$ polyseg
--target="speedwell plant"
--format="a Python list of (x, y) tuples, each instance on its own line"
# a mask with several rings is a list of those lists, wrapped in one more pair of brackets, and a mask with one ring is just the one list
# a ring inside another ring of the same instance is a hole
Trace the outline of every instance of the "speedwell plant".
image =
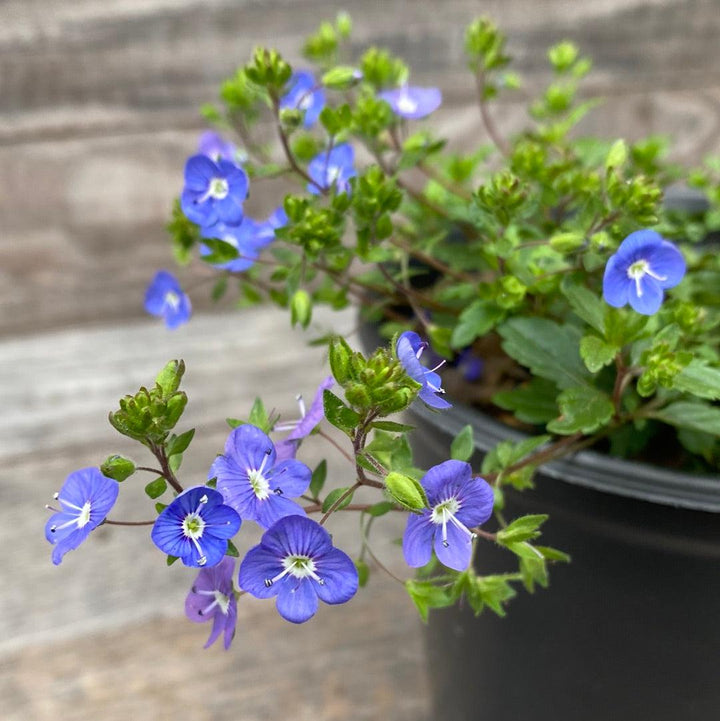
[[(194, 622), (213, 622), (208, 645), (221, 637), (228, 648), (242, 595), (274, 600), (282, 618), (304, 623), (324, 604), (346, 603), (367, 581), (370, 567), (384, 569), (372, 550), (371, 526), (382, 516), (401, 513), (408, 519), (399, 552), (412, 570), (404, 584), (422, 615), (462, 599), (475, 610), (502, 613), (520, 585), (531, 591), (548, 583), (548, 564), (568, 560), (563, 552), (537, 543), (545, 516), (503, 517), (503, 490), (532, 488), (534, 471), (543, 463), (593, 445), (613, 454), (705, 472), (717, 472), (720, 455), (720, 312), (720, 256), (707, 238), (720, 227), (720, 165), (685, 172), (665, 162), (665, 142), (658, 136), (630, 143), (581, 137), (574, 127), (596, 102), (578, 99), (578, 85), (591, 66), (570, 41), (548, 51), (552, 80), (530, 101), (528, 129), (509, 137), (493, 124), (492, 102), (499, 94), (519, 92), (522, 80), (509, 70), (504, 35), (486, 18), (470, 23), (465, 38), (469, 90), (477, 95), (479, 144), (457, 149), (434, 131), (430, 116), (443, 108), (440, 89), (415, 85), (404, 61), (375, 46), (355, 56), (349, 51), (350, 19), (342, 14), (334, 24), (324, 22), (304, 46), (305, 63), (293, 68), (275, 49), (260, 48), (220, 89), (221, 104), (202, 108), (211, 125), (188, 160), (169, 228), (177, 261), (204, 264), (216, 278), (212, 298), (235, 292), (242, 307), (267, 299), (288, 310), (292, 325), (309, 326), (316, 305), (340, 309), (356, 302), (390, 343), (366, 356), (337, 336), (326, 337), (331, 375), (321, 380), (315, 397), (296, 422), (269, 415), (260, 399), (241, 420), (229, 420), (230, 434), (205, 478), (183, 479), (179, 469), (195, 430), (176, 431), (188, 398), (180, 388), (184, 364), (172, 360), (151, 385), (121, 399), (109, 422), (155, 457), (149, 466), (113, 454), (99, 467), (74, 471), (65, 481), (45, 530), (56, 565), (100, 524), (122, 523), (110, 517), (120, 484), (128, 493), (141, 472), (152, 474), (144, 490), (156, 506), (148, 537), (160, 554), (198, 570), (188, 585), (186, 615)], [(446, 413), (454, 401), (444, 386), (531, 435), (522, 442), (503, 441), (473, 469), (473, 432), (467, 426), (447, 449), (448, 459), (430, 468), (416, 468), (401, 413), (413, 403)], [(190, 319), (191, 302), (172, 273), (162, 270), (147, 288), (146, 309), (173, 328)], [(267, 219), (250, 218), (244, 209), (249, 190), (260, 192), (263, 179), (279, 175), (296, 184)], [(325, 460), (312, 469), (302, 461), (306, 442), (331, 442), (349, 462), (345, 476), (328, 479)], [(324, 526), (335, 515), (360, 518), (360, 540), (356, 548), (337, 549)], [(667, 203), (667, 188), (680, 180), (701, 190), (706, 199), (691, 212)], [(498, 544), (507, 550), (507, 573), (483, 575), (481, 545)], [(246, 526), (262, 528), (261, 541), (240, 560), (233, 539)], [(377, 494), (371, 503), (353, 498), (361, 487)]]

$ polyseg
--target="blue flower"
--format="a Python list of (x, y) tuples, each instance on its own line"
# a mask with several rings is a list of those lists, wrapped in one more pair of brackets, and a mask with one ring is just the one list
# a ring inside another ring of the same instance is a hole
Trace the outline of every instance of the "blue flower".
[(205, 566), (210, 567), (219, 563), (226, 554), (229, 539), (238, 532), (242, 520), (232, 508), (224, 504), (222, 495), (214, 489), (204, 486), (196, 486), (181, 493), (161, 512), (153, 527), (151, 534), (152, 540), (159, 549), (170, 556), (179, 557), (186, 566), (200, 567)]
[(419, 119), (425, 117), (437, 109), (442, 101), (441, 91), (436, 87), (427, 88), (404, 85), (399, 88), (392, 90), (381, 92), (378, 97), (388, 102), (396, 114), (406, 119)]
[(227, 141), (214, 131), (206, 131), (201, 134), (198, 145), (198, 153), (207, 157), (216, 162), (221, 159), (235, 163), (239, 162), (241, 156), (239, 151), (233, 143)]
[(216, 162), (204, 155), (197, 154), (189, 158), (185, 167), (185, 185), (180, 199), (182, 210), (189, 220), (203, 227), (210, 226), (220, 222), (233, 226), (239, 225), (243, 218), (243, 203), (248, 193), (248, 179), (245, 171), (230, 162), (221, 158)]
[(233, 587), (234, 560), (226, 556), (216, 566), (209, 568), (203, 568), (199, 573), (186, 599), (185, 606), (185, 614), (191, 621), (200, 623), (212, 620), (213, 624), (210, 635), (204, 647), (207, 648), (214, 643), (222, 632), (224, 647), (228, 649), (234, 636), (237, 617), (237, 602)]
[(257, 598), (269, 598), (277, 595), (276, 607), (281, 616), (292, 623), (303, 623), (314, 615), (318, 606), (318, 598), (328, 604), (338, 604), (346, 602), (356, 593), (358, 586), (358, 575), (354, 563), (345, 553), (333, 547), (330, 535), (322, 526), (307, 517), (289, 516), (280, 520), (264, 533), (259, 544), (250, 550), (240, 565), (239, 586)]
[[(246, 216), (240, 225), (235, 227), (219, 223), (211, 227), (202, 229), (201, 235), (206, 238), (219, 239), (237, 249), (238, 257), (224, 263), (214, 263), (214, 267), (232, 272), (242, 272), (252, 266), (257, 259), (262, 249), (274, 240), (274, 229), (269, 222), (260, 223)], [(212, 251), (206, 244), (200, 244), (200, 257), (211, 255)]]
[(348, 191), (350, 187), (348, 181), (357, 174), (354, 165), (354, 149), (350, 144), (344, 143), (320, 153), (311, 160), (308, 167), (308, 174), (314, 182), (307, 185), (307, 190), (311, 193), (316, 195), (323, 191), (328, 190), (335, 184), (338, 192)]
[(157, 272), (146, 291), (144, 306), (146, 311), (151, 314), (163, 318), (168, 329), (173, 329), (188, 321), (191, 314), (191, 303), (189, 297), (183, 292), (178, 280), (168, 271), (162, 270)]
[(317, 85), (315, 79), (311, 73), (306, 71), (298, 71), (292, 75), (288, 92), (280, 99), (280, 109), (296, 109), (304, 111), (304, 127), (309, 128), (315, 124), (325, 104), (325, 95), (323, 89)]
[(442, 389), (440, 377), (435, 371), (438, 366), (434, 369), (427, 369), (421, 364), (419, 359), (428, 344), (422, 340), (418, 334), (412, 331), (406, 331), (399, 336), (396, 346), (397, 356), (406, 372), (410, 377), (422, 385), (418, 397), (427, 405), (436, 409), (448, 409), (452, 405), (438, 395), (446, 392)]
[(88, 536), (92, 530), (102, 523), (113, 506), (119, 493), (119, 485), (117, 481), (107, 478), (97, 468), (91, 467), (73, 472), (68, 476), (59, 492), (54, 497), (62, 507), (59, 511), (48, 506), (52, 510), (56, 510), (46, 523), (45, 530), (46, 539), (53, 545), (52, 560), (55, 565), (60, 564), (65, 553), (78, 547)]
[(335, 381), (333, 376), (328, 376), (319, 385), (314, 396), (310, 409), (307, 412), (301, 395), (297, 397), (300, 408), (300, 420), (275, 425), (273, 431), (291, 430), (289, 434), (275, 445), (278, 460), (282, 460), (294, 458), (301, 441), (311, 433), (324, 417), (324, 403), (323, 398), (324, 390), (332, 387)]
[(277, 462), (276, 450), (270, 439), (261, 429), (246, 423), (233, 430), (226, 441), (224, 454), (217, 457), (211, 466), (209, 477), (217, 477), (217, 488), (222, 494), (226, 503), (236, 510), (243, 519), (253, 520), (263, 527), (268, 528), (281, 518), (290, 515), (304, 515), (304, 509), (289, 498), (301, 496), (308, 488), (311, 478), (311, 471), (306, 465), (293, 459)]
[(606, 302), (613, 307), (621, 307), (629, 303), (634, 310), (645, 315), (652, 315), (658, 311), (663, 301), (664, 290), (678, 285), (685, 273), (686, 267), (683, 256), (674, 245), (652, 230), (641, 230), (632, 233), (625, 238), (615, 254), (607, 261), (603, 281), (603, 295)]
[(438, 558), (445, 566), (459, 571), (466, 570), (471, 558), (472, 542), (475, 535), (470, 529), (484, 523), (492, 514), (494, 500), (492, 487), (482, 478), (473, 478), (471, 466), (467, 463), (455, 460), (448, 460), (429, 469), (420, 482), (425, 490), (430, 507), (423, 510), (421, 514), (410, 514), (403, 538), (403, 550), (406, 562), (412, 567), (422, 567), (430, 561), (433, 547)]

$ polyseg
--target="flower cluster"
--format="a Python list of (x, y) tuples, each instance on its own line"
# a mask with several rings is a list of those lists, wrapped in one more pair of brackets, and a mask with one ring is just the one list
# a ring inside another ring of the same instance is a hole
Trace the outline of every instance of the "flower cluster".
[[(158, 514), (149, 521), (151, 542), (172, 561), (199, 570), (185, 602), (191, 622), (213, 622), (207, 646), (221, 637), (226, 649), (233, 639), (240, 597), (274, 598), (278, 613), (293, 624), (310, 620), (320, 604), (345, 604), (384, 562), (371, 533), (384, 515), (402, 519), (405, 530), (395, 556), (410, 570), (404, 584), (421, 614), (463, 600), (478, 614), (486, 608), (501, 614), (518, 587), (546, 586), (550, 564), (568, 559), (562, 551), (537, 544), (544, 513), (510, 518), (508, 495), (533, 486), (533, 474), (544, 463), (598, 443), (614, 454), (653, 460), (660, 450), (677, 465), (710, 472), (720, 471), (720, 341), (718, 336), (720, 264), (712, 242), (704, 239), (720, 218), (720, 178), (713, 166), (693, 172), (692, 181), (705, 192), (705, 211), (685, 212), (662, 205), (675, 171), (664, 162), (660, 143), (579, 139), (570, 131), (589, 106), (578, 99), (577, 86), (591, 65), (571, 43), (560, 43), (548, 52), (553, 79), (531, 104), (531, 127), (507, 140), (493, 122), (492, 99), (520, 85), (508, 69), (504, 35), (489, 21), (481, 18), (467, 27), (465, 49), (484, 139), (479, 147), (457, 151), (428, 127), (443, 98), (440, 88), (408, 85), (409, 69), (401, 59), (375, 47), (354, 56), (346, 18), (308, 38), (304, 52), (313, 69), (293, 68), (276, 50), (257, 48), (250, 61), (223, 85), (222, 106), (204, 110), (224, 135), (206, 131), (185, 164), (184, 180), (169, 228), (175, 255), (182, 262), (200, 261), (204, 277), (217, 278), (211, 296), (236, 292), (239, 307), (267, 300), (288, 311), (292, 326), (310, 327), (317, 306), (340, 310), (354, 302), (384, 342), (366, 355), (352, 346), (354, 335), (317, 334), (316, 343), (326, 345), (330, 371), (293, 421), (268, 412), (259, 398), (245, 418), (232, 419), (224, 447), (210, 464), (204, 482), (184, 486), (179, 469), (195, 430), (175, 433), (188, 397), (179, 389), (184, 363), (170, 362), (151, 386), (124, 398), (109, 418), (113, 426), (156, 458), (151, 467), (114, 454), (98, 469), (84, 469), (68, 476), (45, 530), (55, 564), (100, 524), (123, 523), (107, 518), (123, 481), (142, 470), (158, 476), (144, 487)], [(160, 270), (146, 291), (145, 309), (174, 329), (190, 319), (191, 302), (174, 275)], [(511, 433), (478, 459), (474, 432), (460, 405), (472, 403), (529, 436), (519, 440)], [(290, 192), (267, 197), (271, 216), (259, 221), (244, 212), (251, 184), (279, 176), (293, 181)], [(447, 435), (426, 446), (411, 442), (413, 426), (438, 413), (453, 414)], [(485, 540), (505, 549), (511, 568), (506, 574), (489, 570), (474, 549)], [(339, 474), (324, 459), (312, 469), (301, 459), (308, 443), (324, 444), (348, 465)], [(354, 516), (361, 536), (355, 548), (335, 548), (328, 527)], [(249, 527), (263, 534), (241, 559), (234, 539)], [(428, 461), (429, 446), (446, 442), (446, 452)], [(266, 143), (269, 128), (277, 135), (275, 149)]]

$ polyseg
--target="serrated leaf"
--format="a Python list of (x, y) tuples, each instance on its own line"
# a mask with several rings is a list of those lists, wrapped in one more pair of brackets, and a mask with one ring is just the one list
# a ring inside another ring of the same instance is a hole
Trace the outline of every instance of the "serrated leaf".
[(527, 384), (510, 391), (504, 391), (494, 394), (492, 398), (493, 402), (501, 408), (513, 411), (516, 417), (525, 423), (538, 424), (544, 424), (558, 416), (558, 409), (556, 399), (558, 392), (557, 386), (553, 382), (540, 378), (534, 378)]
[[(322, 512), (325, 513), (337, 502), (340, 497), (348, 491), (349, 487), (343, 487), (341, 488), (333, 489), (326, 497), (322, 504)], [(339, 511), (348, 505), (351, 501), (354, 494), (350, 493), (335, 509), (335, 511)]]
[(600, 338), (591, 334), (583, 337), (580, 342), (580, 354), (587, 368), (593, 373), (595, 373), (605, 366), (611, 363), (615, 357), (619, 349), (615, 346), (610, 345)]
[(686, 428), (716, 435), (720, 435), (720, 408), (705, 403), (679, 401), (651, 413), (651, 417), (677, 427)]
[(538, 537), (540, 534), (539, 527), (548, 519), (548, 515), (542, 514), (526, 515), (515, 520), (497, 533), (497, 542), (505, 546), (522, 541), (526, 541)]
[(696, 359), (690, 362), (679, 374), (675, 375), (672, 381), (673, 389), (691, 394), (707, 400), (720, 400), (720, 369), (709, 366)]
[(405, 584), (407, 590), (423, 621), (427, 623), (429, 610), (432, 608), (440, 608), (452, 605), (456, 599), (456, 595), (453, 591), (452, 587), (440, 587), (429, 581), (418, 581), (410, 578)]
[(586, 387), (579, 387), (565, 389), (557, 398), (561, 416), (546, 425), (549, 432), (568, 435), (578, 432), (589, 434), (606, 424), (612, 417), (614, 410), (612, 402), (606, 394), (594, 388)]
[(195, 429), (191, 429), (179, 435), (172, 435), (167, 444), (166, 451), (168, 458), (179, 453), (183, 453), (188, 447), (194, 436)]
[(581, 331), (570, 325), (562, 326), (548, 319), (531, 317), (513, 317), (499, 326), (498, 331), (503, 339), (502, 348), (514, 359), (531, 370), (534, 375), (556, 382), (561, 389), (577, 386), (588, 386), (590, 378), (578, 352)]
[(333, 425), (350, 436), (359, 422), (360, 418), (359, 414), (354, 411), (346, 405), (343, 401), (330, 391), (326, 389), (323, 392), (323, 400), (324, 414), (327, 420)]
[(470, 304), (461, 314), (452, 334), (450, 344), (452, 348), (459, 349), (467, 347), (478, 337), (484, 335), (494, 328), (504, 317), (505, 311), (489, 301), (479, 299)]
[(462, 428), (453, 440), (451, 444), (451, 459), (463, 461), (469, 461), (473, 454), (474, 450), (474, 442), (472, 426), (468, 424)]
[(326, 480), (327, 474), (327, 463), (325, 459), (322, 459), (313, 471), (309, 488), (309, 492), (313, 498), (318, 498)]
[(167, 489), (167, 481), (163, 477), (159, 477), (149, 483), (145, 487), (145, 492), (148, 496), (150, 498), (154, 500), (161, 496)]

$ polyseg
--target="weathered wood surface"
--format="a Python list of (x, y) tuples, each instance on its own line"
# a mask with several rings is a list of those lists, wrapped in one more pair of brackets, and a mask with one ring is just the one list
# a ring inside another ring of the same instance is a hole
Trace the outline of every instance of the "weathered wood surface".
[[(198, 105), (215, 99), (219, 81), (246, 60), (255, 43), (274, 43), (297, 61), (302, 39), (322, 18), (334, 16), (339, 4), (325, 0), (66, 0), (4, 0), (0, 10), (0, 334), (142, 315), (141, 295), (154, 269), (172, 264), (163, 229), (172, 198), (180, 190), (183, 159), (193, 151), (201, 124)], [(720, 67), (717, 44), (720, 33), (720, 0), (600, 0), (590, 3), (544, 0), (489, 1), (456, 0), (439, 4), (434, 0), (349, 1), (343, 4), (355, 18), (354, 52), (371, 43), (385, 44), (411, 61), (414, 82), (440, 84), (445, 94), (445, 106), (436, 120), (467, 147), (484, 141), (462, 55), (463, 26), (480, 11), (495, 17), (510, 35), (509, 48), (527, 79), (524, 95), (532, 95), (547, 76), (544, 52), (550, 43), (566, 36), (575, 39), (596, 62), (587, 86), (608, 99), (584, 121), (583, 130), (633, 139), (648, 133), (666, 133), (677, 139), (675, 157), (695, 161), (708, 151), (719, 150)], [(284, 185), (255, 185), (248, 208), (251, 215), (263, 216), (281, 201)], [(501, 102), (495, 114), (502, 132), (511, 133), (525, 122), (523, 102), (509, 99)], [(190, 270), (182, 279), (197, 277)]]

